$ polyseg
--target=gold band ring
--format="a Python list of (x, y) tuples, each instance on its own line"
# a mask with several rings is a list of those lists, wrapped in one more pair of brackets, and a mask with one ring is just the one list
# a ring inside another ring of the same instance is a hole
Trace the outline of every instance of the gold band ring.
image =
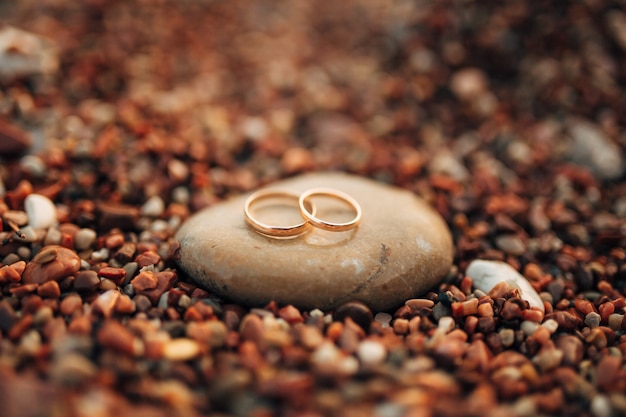
[[(345, 231), (357, 227), (361, 220), (362, 211), (360, 206), (356, 200), (347, 194), (337, 190), (329, 188), (315, 188), (307, 191), (300, 195), (299, 200), (300, 213), (313, 225), (324, 230), (333, 231)], [(347, 203), (355, 213), (354, 218), (348, 222), (340, 223), (331, 222), (315, 217), (315, 213), (307, 209), (306, 205), (310, 203), (309, 199), (314, 196), (320, 196), (329, 197)]]
[[(244, 207), (244, 212), (247, 223), (256, 231), (265, 236), (276, 238), (290, 238), (299, 236), (309, 230), (311, 225), (308, 221), (289, 226), (275, 226), (264, 223), (257, 220), (252, 216), (251, 211), (252, 206), (259, 201), (271, 199), (287, 199), (299, 202), (299, 198), (297, 194), (281, 190), (271, 189), (269, 190), (261, 190), (254, 193), (247, 198)], [(307, 201), (308, 210), (314, 214), (317, 208), (311, 203)]]

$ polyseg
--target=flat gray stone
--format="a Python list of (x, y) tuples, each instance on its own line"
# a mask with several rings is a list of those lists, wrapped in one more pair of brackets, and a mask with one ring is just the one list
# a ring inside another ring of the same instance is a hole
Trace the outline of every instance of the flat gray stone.
[[(362, 222), (355, 230), (334, 232), (313, 228), (302, 236), (292, 239), (275, 239), (261, 235), (247, 225), (242, 211), (247, 195), (238, 196), (200, 211), (187, 220), (175, 236), (180, 243), (180, 267), (201, 285), (216, 294), (235, 302), (251, 306), (260, 306), (274, 300), (281, 305), (292, 304), (303, 309), (330, 309), (350, 300), (361, 300), (376, 311), (398, 307), (406, 300), (424, 293), (438, 284), (450, 268), (453, 258), (453, 245), (449, 229), (440, 215), (424, 201), (410, 192), (361, 177), (337, 173), (317, 173), (304, 175), (275, 183), (268, 187), (289, 190), (299, 193), (314, 187), (331, 187), (349, 194), (359, 202), (362, 208)], [(259, 204), (258, 219), (273, 224), (284, 219), (270, 219), (272, 211), (286, 218), (288, 209), (292, 217), (288, 224), (295, 224), (301, 219), (296, 207), (274, 205), (266, 210)], [(345, 220), (330, 217), (337, 208), (327, 198), (313, 200), (318, 208), (318, 216), (334, 221)], [(347, 217), (351, 215), (348, 208), (340, 205)]]

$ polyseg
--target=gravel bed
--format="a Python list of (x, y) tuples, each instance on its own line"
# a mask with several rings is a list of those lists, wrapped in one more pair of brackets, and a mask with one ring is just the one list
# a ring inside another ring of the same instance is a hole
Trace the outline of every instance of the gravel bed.
[[(281, 1), (119, 1), (26, 0), (0, 3), (0, 412), (4, 416), (409, 416), (617, 416), (626, 414), (626, 87), (626, 14), (623, 1), (393, 1), (351, 0), (327, 2)], [(446, 220), (453, 233), (457, 255), (444, 283), (390, 311), (372, 311), (360, 302), (349, 302), (332, 311), (301, 311), (291, 305), (239, 306), (208, 293), (177, 269), (175, 232), (190, 214), (227, 198), (301, 172), (341, 170), (403, 187), (428, 200)], [(503, 284), (486, 293), (476, 288), (464, 271), (473, 259), (505, 261), (522, 274), (540, 295), (545, 312), (524, 300), (518, 291)]]

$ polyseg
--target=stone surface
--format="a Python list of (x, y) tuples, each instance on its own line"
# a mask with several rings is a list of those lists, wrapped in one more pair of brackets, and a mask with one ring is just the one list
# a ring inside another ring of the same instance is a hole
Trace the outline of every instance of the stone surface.
[[(443, 219), (425, 202), (409, 192), (356, 176), (333, 173), (318, 173), (296, 177), (270, 186), (300, 193), (312, 187), (331, 187), (348, 193), (360, 203), (363, 211), (362, 222), (358, 228), (344, 232), (332, 232), (314, 229), (299, 238), (282, 240), (262, 236), (247, 226), (242, 212), (246, 195), (239, 196), (201, 211), (190, 218), (181, 228), (176, 237), (180, 243), (180, 267), (211, 292), (246, 305), (263, 305), (272, 300), (282, 304), (292, 304), (301, 308), (333, 308), (350, 300), (360, 300), (376, 311), (393, 308), (435, 286), (448, 271), (454, 256), (451, 235)], [(318, 208), (318, 215), (323, 216), (325, 199), (314, 200)], [(289, 210), (299, 219), (296, 207), (282, 207)]]

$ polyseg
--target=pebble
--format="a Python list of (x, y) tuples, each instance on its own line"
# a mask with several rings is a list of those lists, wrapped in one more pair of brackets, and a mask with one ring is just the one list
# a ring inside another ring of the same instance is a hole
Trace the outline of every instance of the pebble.
[(329, 186), (348, 193), (360, 203), (363, 212), (362, 221), (358, 228), (345, 232), (332, 232), (315, 229), (295, 239), (280, 240), (264, 237), (246, 226), (243, 214), (244, 195), (214, 205), (192, 216), (178, 231), (176, 238), (180, 243), (178, 263), (187, 273), (208, 290), (242, 304), (254, 306), (264, 305), (273, 300), (284, 305), (289, 304), (306, 309), (319, 308), (330, 309), (350, 300), (360, 300), (376, 311), (394, 308), (406, 300), (424, 293), (438, 283), (448, 271), (452, 262), (453, 250), (450, 232), (442, 218), (425, 202), (412, 193), (360, 177), (336, 173), (317, 173), (304, 175), (276, 183), (272, 187), (301, 191), (314, 187)]
[(378, 365), (384, 362), (386, 358), (387, 354), (387, 350), (384, 345), (380, 342), (372, 340), (365, 340), (358, 345), (357, 352), (357, 356), (363, 365), (363, 366), (368, 367)]
[(78, 273), (73, 283), (74, 289), (79, 292), (88, 292), (95, 291), (99, 286), (101, 281), (96, 272), (91, 270), (86, 270)]
[(390, 323), (391, 323), (392, 317), (390, 314), (384, 312), (380, 312), (375, 315), (374, 320), (379, 323), (383, 327), (381, 328), (385, 328), (389, 327)]
[(198, 356), (201, 352), (200, 345), (194, 340), (186, 338), (178, 338), (168, 341), (163, 348), (163, 357), (173, 361), (184, 361), (192, 359)]
[(74, 246), (78, 251), (82, 251), (87, 249), (91, 247), (91, 245), (95, 242), (97, 235), (95, 230), (86, 228), (80, 228), (76, 233), (74, 240)]
[(351, 319), (363, 329), (368, 330), (373, 319), (373, 315), (368, 306), (361, 302), (357, 301), (351, 301), (340, 306), (333, 312), (333, 319), (336, 321), (343, 321), (347, 318)]
[(81, 265), (81, 261), (77, 254), (72, 250), (61, 246), (51, 245), (43, 248), (42, 250), (56, 250), (56, 256), (54, 260), (42, 264), (34, 262), (28, 263), (22, 276), (22, 282), (26, 284), (34, 283), (39, 284), (52, 280), (56, 281), (60, 281), (78, 272)]
[(120, 292), (114, 289), (106, 291), (100, 295), (98, 297), (93, 303), (92, 306), (93, 310), (102, 314), (105, 318), (109, 318), (113, 314), (114, 308), (120, 296)]
[(57, 221), (57, 211), (55, 205), (48, 197), (38, 194), (29, 194), (24, 201), (24, 209), (28, 217), (30, 226), (36, 229), (47, 229), (54, 225)]
[(7, 25), (0, 30), (0, 78), (7, 80), (19, 77), (37, 74), (52, 74), (58, 70), (59, 62), (58, 51), (54, 44), (47, 38)]
[(543, 302), (541, 298), (530, 284), (527, 279), (508, 264), (500, 261), (474, 260), (469, 265), (466, 271), (466, 275), (472, 278), (475, 287), (487, 293), (498, 283), (503, 282), (507, 283), (512, 288), (517, 288), (522, 299), (528, 301), (531, 307), (537, 307), (541, 312), (545, 311)]
[(592, 401), (591, 399), (590, 410), (594, 417), (611, 417), (614, 415), (612, 407), (610, 402), (607, 396), (599, 394), (593, 397)]
[(609, 316), (608, 323), (610, 328), (615, 331), (620, 330), (621, 330), (622, 326), (622, 324), (624, 321), (624, 315), (622, 314), (614, 313), (610, 315)]
[(464, 101), (468, 101), (473, 99), (482, 94), (487, 89), (487, 79), (485, 73), (481, 70), (477, 68), (464, 68), (452, 74), (450, 81), (450, 88), (455, 95), (460, 99)]
[(38, 240), (38, 236), (36, 231), (33, 226), (28, 225), (24, 227), (20, 228), (20, 232), (21, 236), (16, 236), (17, 241), (30, 243), (35, 242)]
[(517, 256), (523, 255), (526, 251), (526, 246), (519, 236), (515, 235), (500, 235), (495, 238), (495, 242), (497, 247), (506, 253), (510, 255)]
[(140, 210), (141, 214), (148, 217), (158, 217), (162, 215), (165, 209), (165, 205), (161, 197), (155, 195), (149, 198), (142, 206)]
[(601, 129), (593, 124), (583, 120), (577, 119), (572, 119), (568, 125), (568, 130), (572, 140), (572, 144), (568, 148), (567, 156), (575, 163), (588, 167), (599, 177), (607, 180), (619, 178), (624, 172), (626, 168), (626, 162), (619, 146), (608, 137), (604, 133)]
[(31, 141), (27, 133), (20, 128), (13, 124), (10, 124), (4, 121), (0, 120), (0, 156), (12, 156), (21, 154), (31, 145)]
[(584, 352), (584, 348), (582, 340), (579, 337), (572, 335), (565, 334), (558, 336), (555, 342), (557, 348), (563, 352), (563, 364), (569, 366), (577, 368), (583, 358)]
[(589, 312), (585, 317), (584, 324), (592, 328), (598, 327), (599, 326), (601, 321), (601, 315), (595, 312)]
[(52, 366), (50, 370), (50, 379), (56, 384), (73, 387), (78, 386), (96, 375), (98, 370), (96, 366), (84, 356), (78, 353), (68, 352), (52, 362)]

